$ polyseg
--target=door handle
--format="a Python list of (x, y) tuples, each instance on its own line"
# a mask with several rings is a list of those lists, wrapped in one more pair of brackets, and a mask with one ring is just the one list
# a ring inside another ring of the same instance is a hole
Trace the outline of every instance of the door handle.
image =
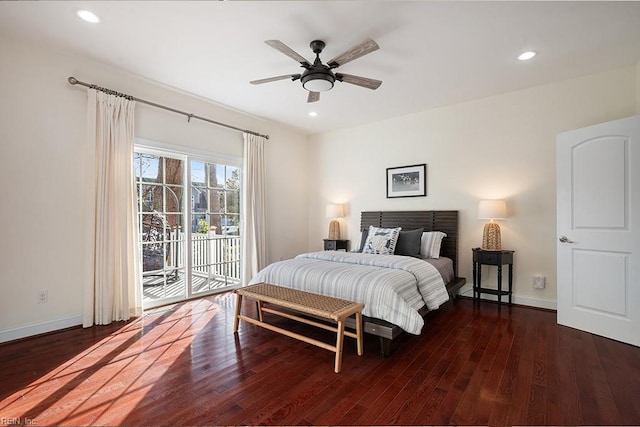
[(563, 243), (577, 243), (573, 241), (568, 239), (566, 236), (563, 236), (559, 238), (559, 241)]

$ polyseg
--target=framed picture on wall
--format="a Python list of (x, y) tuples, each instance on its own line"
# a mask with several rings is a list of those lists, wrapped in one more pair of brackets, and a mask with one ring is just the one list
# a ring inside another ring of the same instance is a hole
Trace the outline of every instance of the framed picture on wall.
[(386, 197), (389, 198), (426, 196), (426, 164), (418, 164), (409, 166), (395, 167), (386, 169), (387, 190)]

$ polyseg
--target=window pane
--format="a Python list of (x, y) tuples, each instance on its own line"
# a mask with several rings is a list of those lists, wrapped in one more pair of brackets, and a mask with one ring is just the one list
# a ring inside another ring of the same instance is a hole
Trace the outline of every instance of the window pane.
[(159, 162), (160, 158), (154, 155), (149, 154), (139, 153), (139, 171), (137, 174), (143, 182), (156, 182), (160, 183), (162, 180), (162, 176), (158, 177), (159, 169)]
[(135, 152), (134, 155), (133, 164), (135, 177), (137, 182), (139, 181), (142, 175), (141, 174), (141, 158), (142, 154)]
[(239, 216), (228, 215), (223, 218), (223, 228), (224, 234), (229, 235), (239, 235)]
[(209, 168), (209, 187), (214, 188), (224, 188), (225, 182), (225, 166), (216, 164), (208, 164)]
[(240, 214), (240, 210), (239, 191), (227, 191), (226, 196), (226, 213)]
[(209, 230), (212, 233), (218, 234), (222, 234), (222, 216), (218, 214), (212, 214), (214, 215), (210, 215)]
[(209, 231), (209, 222), (206, 214), (202, 214), (198, 215), (191, 215), (191, 231), (194, 233), (203, 234), (207, 234)]
[(206, 190), (196, 187), (192, 187), (191, 207), (193, 212), (206, 212), (208, 208), (208, 193)]
[(139, 205), (141, 212), (148, 212), (152, 211), (153, 207), (153, 187), (146, 185), (139, 185), (138, 190)]
[(141, 193), (142, 201), (142, 212), (152, 212), (156, 211), (163, 212), (163, 191), (162, 186), (154, 185), (142, 185), (141, 187), (142, 195)]
[(164, 252), (162, 247), (158, 245), (152, 244), (142, 244), (143, 262), (143, 272), (155, 271), (162, 270), (164, 266)]
[(206, 186), (205, 175), (205, 163), (198, 161), (191, 161), (191, 181), (192, 185), (202, 186)]
[(164, 244), (164, 250), (165, 258), (164, 260), (165, 264), (165, 268), (174, 268), (181, 267), (180, 244), (179, 242), (168, 242)]
[(166, 186), (166, 212), (183, 212), (183, 187)]
[(182, 230), (182, 214), (167, 214), (164, 218), (165, 227), (167, 231), (167, 240), (172, 239), (176, 239), (177, 236), (172, 237), (169, 233), (175, 233), (176, 230)]
[(224, 191), (220, 190), (209, 190), (210, 198), (210, 213), (224, 213)]
[(226, 183), (225, 187), (229, 190), (238, 190), (239, 192), (240, 186), (240, 169), (232, 166), (226, 166)]
[(167, 184), (179, 185), (183, 185), (183, 161), (179, 159), (165, 158), (165, 178)]
[(146, 214), (142, 215), (142, 230), (143, 234), (142, 239), (143, 242), (162, 242), (168, 239), (167, 234), (169, 230), (166, 218), (161, 214), (156, 213), (154, 214)]

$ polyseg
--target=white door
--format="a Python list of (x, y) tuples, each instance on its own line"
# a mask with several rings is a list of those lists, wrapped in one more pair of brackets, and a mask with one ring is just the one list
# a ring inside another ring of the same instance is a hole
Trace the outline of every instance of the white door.
[(558, 323), (635, 345), (640, 347), (640, 115), (559, 134), (557, 138), (557, 313)]

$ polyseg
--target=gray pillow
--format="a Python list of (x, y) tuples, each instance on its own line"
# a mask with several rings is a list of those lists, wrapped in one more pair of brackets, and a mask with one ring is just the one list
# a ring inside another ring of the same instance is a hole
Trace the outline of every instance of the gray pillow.
[(366, 229), (361, 231), (360, 246), (357, 252), (363, 252), (364, 247), (367, 239), (368, 233), (368, 229)]
[(420, 257), (420, 252), (421, 240), (423, 232), (423, 227), (418, 229), (405, 231), (400, 231), (397, 243), (395, 249), (395, 255), (400, 255), (416, 257)]

